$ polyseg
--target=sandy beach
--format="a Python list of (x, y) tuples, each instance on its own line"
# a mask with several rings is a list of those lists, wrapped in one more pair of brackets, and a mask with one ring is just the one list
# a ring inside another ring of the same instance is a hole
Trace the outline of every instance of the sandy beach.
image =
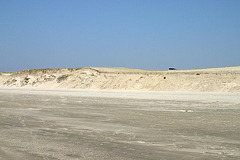
[(46, 89), (0, 88), (0, 160), (19, 159), (19, 160), (32, 159), (69, 159), (73, 160), (78, 159), (88, 160), (103, 159), (150, 159), (154, 160), (165, 159), (225, 159), (236, 160), (240, 158), (240, 128), (239, 124), (240, 106), (240, 95), (236, 93), (205, 93), (183, 92), (157, 92), (117, 91), (72, 90), (60, 89), (48, 90)]

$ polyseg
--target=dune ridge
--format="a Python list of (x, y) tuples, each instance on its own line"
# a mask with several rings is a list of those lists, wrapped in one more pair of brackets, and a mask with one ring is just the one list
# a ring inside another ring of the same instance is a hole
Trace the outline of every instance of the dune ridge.
[(66, 68), (58, 69), (37, 69), (25, 70), (16, 72), (0, 73), (0, 86), (4, 87), (47, 88), (51, 89), (56, 88), (76, 88), (80, 89), (119, 90), (128, 90), (161, 91), (180, 91), (203, 92), (240, 92), (240, 65), (235, 67), (213, 68), (206, 69), (184, 70), (161, 71), (159, 70), (145, 70), (122, 68), (91, 67), (71, 69)]

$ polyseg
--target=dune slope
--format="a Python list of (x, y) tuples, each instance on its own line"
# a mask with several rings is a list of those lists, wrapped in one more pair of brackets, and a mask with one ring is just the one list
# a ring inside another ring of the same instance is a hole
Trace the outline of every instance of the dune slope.
[(185, 70), (163, 71), (151, 71), (134, 69), (120, 68), (109, 68), (87, 67), (89, 68), (67, 69), (36, 69), (7, 73), (0, 73), (0, 87), (20, 87), (51, 88), (68, 88), (91, 89), (125, 90), (138, 90), (161, 91), (180, 91), (203, 92), (240, 92), (240, 67), (211, 68), (209, 69)]

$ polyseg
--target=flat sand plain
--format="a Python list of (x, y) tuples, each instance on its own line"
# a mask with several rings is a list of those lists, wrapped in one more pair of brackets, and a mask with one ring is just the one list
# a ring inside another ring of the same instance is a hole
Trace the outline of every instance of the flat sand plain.
[(136, 159), (149, 160), (166, 160), (185, 159), (183, 160), (204, 159), (215, 160), (219, 159), (240, 160), (240, 95), (237, 93), (203, 93), (181, 92), (144, 92), (122, 91), (67, 90), (61, 89), (49, 90), (0, 88), (0, 160), (24, 160), (28, 159), (35, 160), (54, 160), (58, 159), (63, 160), (75, 160), (79, 159), (88, 160), (103, 160), (110, 159), (117, 160), (121, 159), (128, 160)]

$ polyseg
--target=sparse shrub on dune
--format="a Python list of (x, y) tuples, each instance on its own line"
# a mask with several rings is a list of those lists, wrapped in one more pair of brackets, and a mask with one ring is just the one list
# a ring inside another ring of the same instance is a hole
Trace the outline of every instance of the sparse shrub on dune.
[(57, 79), (57, 82), (60, 83), (68, 78), (68, 75), (61, 75), (63, 76), (59, 76)]

